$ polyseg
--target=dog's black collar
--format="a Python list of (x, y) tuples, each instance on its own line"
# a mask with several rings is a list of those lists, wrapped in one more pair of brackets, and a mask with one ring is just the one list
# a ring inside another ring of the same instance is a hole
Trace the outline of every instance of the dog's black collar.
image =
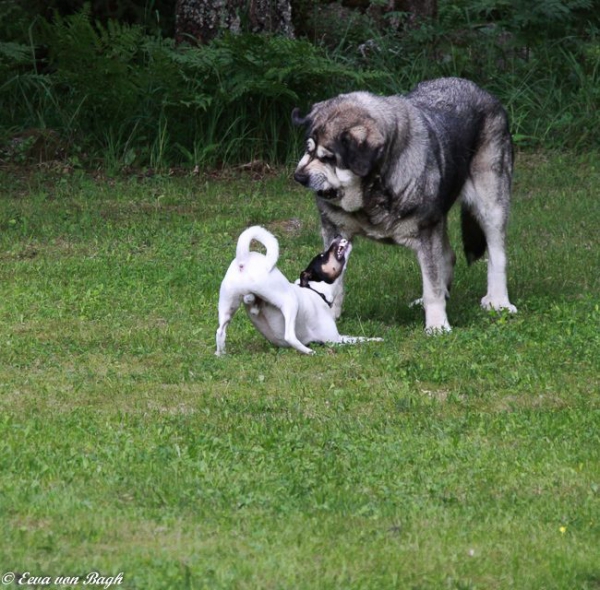
[(326, 298), (324, 294), (311, 287), (311, 286), (307, 284), (304, 288), (310, 289), (312, 291), (321, 297), (326, 304), (331, 308), (333, 304), (333, 301), (329, 302)]

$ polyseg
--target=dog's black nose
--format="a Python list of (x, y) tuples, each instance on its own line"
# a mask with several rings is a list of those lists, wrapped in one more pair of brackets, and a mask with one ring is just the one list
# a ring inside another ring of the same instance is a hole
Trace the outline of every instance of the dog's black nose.
[(294, 180), (305, 186), (307, 186), (309, 182), (309, 175), (305, 173), (296, 171), (294, 174)]

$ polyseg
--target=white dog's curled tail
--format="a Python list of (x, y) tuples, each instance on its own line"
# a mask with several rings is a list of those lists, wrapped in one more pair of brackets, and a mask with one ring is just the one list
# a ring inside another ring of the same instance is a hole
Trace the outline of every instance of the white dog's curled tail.
[(279, 245), (277, 240), (274, 235), (261, 226), (253, 226), (246, 229), (239, 237), (236, 250), (236, 260), (240, 266), (244, 265), (248, 257), (252, 240), (256, 240), (264, 245), (266, 249), (266, 254), (265, 256), (269, 272), (274, 268), (278, 260), (279, 254)]

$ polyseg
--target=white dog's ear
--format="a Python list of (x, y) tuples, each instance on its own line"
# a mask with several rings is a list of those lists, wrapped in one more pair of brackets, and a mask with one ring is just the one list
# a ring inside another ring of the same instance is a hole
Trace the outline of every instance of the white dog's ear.
[(342, 150), (342, 159), (351, 171), (361, 177), (367, 176), (371, 171), (376, 163), (380, 158), (383, 152), (384, 142), (384, 137), (376, 127), (368, 122), (364, 124), (357, 125), (343, 132), (341, 136)]
[(312, 275), (309, 271), (305, 270), (301, 272), (299, 283), (301, 287), (308, 287), (309, 282), (312, 277)]

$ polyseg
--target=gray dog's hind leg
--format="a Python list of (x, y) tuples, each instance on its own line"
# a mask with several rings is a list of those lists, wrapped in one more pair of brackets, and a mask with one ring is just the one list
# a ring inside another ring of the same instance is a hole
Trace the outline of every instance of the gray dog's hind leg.
[(507, 285), (507, 260), (505, 250), (505, 236), (509, 210), (510, 192), (510, 177), (489, 169), (478, 172), (467, 184), (463, 192), (465, 205), (469, 207), (485, 235), (488, 253), (487, 286), (487, 292), (480, 302), (484, 309), (507, 310), (511, 313), (515, 313), (517, 309), (509, 300)]

